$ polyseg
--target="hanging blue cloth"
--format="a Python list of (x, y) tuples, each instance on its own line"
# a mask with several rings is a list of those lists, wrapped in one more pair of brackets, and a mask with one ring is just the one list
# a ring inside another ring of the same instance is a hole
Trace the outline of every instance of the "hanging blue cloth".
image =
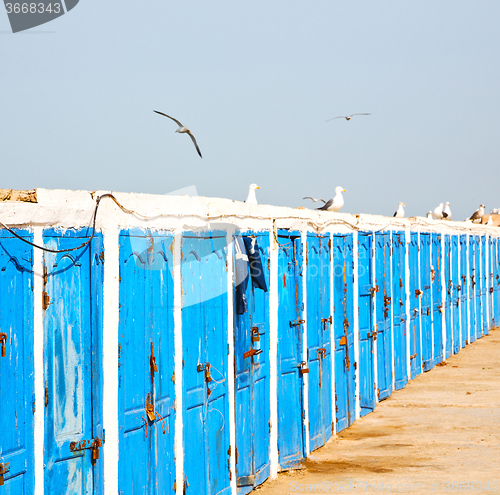
[(246, 293), (248, 282), (248, 258), (245, 246), (241, 237), (237, 236), (235, 238), (235, 284), (236, 288), (235, 292), (236, 304), (236, 313), (241, 315), (248, 311), (248, 302)]
[(250, 274), (252, 279), (252, 284), (254, 288), (256, 287), (263, 290), (265, 293), (268, 290), (265, 278), (265, 275), (260, 254), (259, 248), (257, 243), (257, 239), (252, 237), (243, 237), (245, 245), (249, 263), (250, 270)]

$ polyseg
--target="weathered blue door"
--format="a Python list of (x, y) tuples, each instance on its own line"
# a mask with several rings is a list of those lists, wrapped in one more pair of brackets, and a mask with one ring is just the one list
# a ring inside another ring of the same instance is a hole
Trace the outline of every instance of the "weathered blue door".
[(335, 396), (337, 433), (354, 422), (355, 418), (355, 374), (353, 320), (353, 283), (354, 279), (353, 260), (353, 237), (352, 234), (333, 236), (334, 290), (334, 329), (335, 351)]
[[(470, 279), (469, 290), (469, 305), (470, 327), (470, 342), (472, 343), (476, 340), (477, 328), (480, 328), (479, 322), (480, 316), (480, 310), (479, 305), (476, 305), (476, 298), (479, 302), (480, 283), (479, 266), (477, 262), (476, 255), (477, 248), (476, 236), (470, 235), (469, 238), (469, 275)], [(479, 315), (478, 312), (478, 307), (479, 309)]]
[(491, 256), (492, 264), (491, 262), (492, 267), (493, 307), (493, 327), (495, 327), (499, 324), (500, 320), (500, 307), (499, 294), (500, 284), (499, 261), (499, 247), (497, 238), (492, 237), (492, 249)]
[(489, 319), (488, 324), (490, 329), (493, 329), (495, 325), (494, 323), (495, 319), (494, 317), (495, 313), (494, 288), (494, 260), (493, 262), (495, 247), (494, 240), (490, 235), (488, 245), (489, 250), (488, 255), (489, 264), (488, 265), (488, 291), (489, 313)]
[(494, 251), (492, 256), (493, 276), (493, 284), (494, 314), (495, 326), (498, 326), (500, 321), (500, 267), (499, 269), (500, 261), (500, 243), (498, 238), (493, 238)]
[(184, 473), (184, 488), (187, 494), (225, 494), (230, 492), (230, 464), (229, 413), (227, 379), (227, 358), (228, 352), (227, 329), (227, 251), (225, 232), (194, 232), (184, 234), (182, 240), (182, 262), (181, 266), (182, 288), (183, 391)]
[(443, 270), (444, 268), (445, 290), (444, 308), (445, 318), (445, 334), (444, 357), (446, 360), (452, 354), (453, 344), (452, 310), (453, 290), (452, 270), (453, 260), (450, 235), (444, 235), (444, 263)]
[[(33, 248), (2, 229), (0, 233), (0, 292), (1, 296), (0, 315), (0, 346), (3, 350), (0, 356), (0, 407), (2, 424), (0, 428), (0, 466), (4, 481), (4, 485), (0, 487), (0, 494), (29, 495), (33, 493), (34, 487), (33, 454), (34, 449), (33, 440), (34, 391), (33, 368)], [(28, 231), (16, 230), (17, 234), (32, 242), (32, 236)]]
[(482, 316), (482, 331), (483, 335), (487, 335), (489, 333), (488, 310), (488, 279), (487, 272), (488, 274), (487, 265), (487, 252), (486, 254), (487, 249), (486, 236), (480, 236), (480, 245), (481, 249), (480, 253), (481, 263), (481, 299), (480, 303)]
[[(246, 494), (269, 477), (270, 470), (269, 449), (270, 442), (269, 429), (270, 416), (269, 385), (269, 293), (257, 287), (249, 280), (244, 293), (247, 303), (247, 311), (240, 314), (235, 310), (235, 356), (236, 446), (237, 460), (236, 465), (238, 494)], [(269, 284), (269, 233), (250, 233), (245, 236), (254, 238), (260, 254), (265, 279)], [(235, 243), (235, 261), (239, 254)], [(235, 288), (235, 299), (240, 294)], [(238, 236), (242, 246), (243, 236)]]
[(451, 269), (452, 281), (451, 287), (452, 293), (451, 301), (452, 307), (452, 316), (453, 354), (459, 353), (460, 347), (460, 288), (461, 290), (459, 274), (460, 265), (459, 252), (459, 236), (454, 234), (451, 238), (451, 253), (452, 265)]
[(408, 383), (407, 364), (406, 301), (406, 283), (405, 276), (406, 270), (405, 255), (406, 251), (405, 234), (401, 232), (392, 232), (392, 297), (393, 319), (394, 353), (395, 387), (396, 390), (403, 388)]
[(467, 235), (460, 235), (460, 284), (460, 309), (461, 313), (460, 338), (460, 344), (462, 348), (466, 346), (469, 340), (468, 334), (470, 322), (469, 319), (469, 298), (468, 294), (469, 288), (469, 274), (467, 265), (468, 259), (468, 248)]
[(498, 326), (500, 322), (500, 238), (494, 238), (493, 244), (495, 248), (494, 250), (493, 263), (493, 295), (494, 303), (493, 301), (495, 320), (495, 326)]
[[(96, 235), (88, 245), (78, 250), (59, 253), (44, 252), (44, 298), (45, 316), (44, 320), (45, 408), (44, 477), (46, 494), (97, 494), (102, 492), (102, 457), (99, 453), (99, 445), (103, 438), (102, 422), (101, 321), (103, 259), (102, 240), (101, 235)], [(53, 250), (69, 249), (79, 246), (88, 239), (86, 230), (74, 231), (47, 230), (44, 234), (45, 246)]]
[(392, 343), (391, 320), (391, 287), (390, 282), (391, 260), (390, 254), (391, 248), (391, 244), (390, 233), (375, 233), (375, 242), (376, 288), (378, 288), (376, 295), (377, 343), (376, 341), (377, 355), (377, 368), (378, 390), (377, 392), (379, 400), (385, 399), (392, 393), (393, 387), (392, 360)]
[(278, 295), (279, 299), (278, 314), (278, 439), (279, 461), (281, 469), (291, 468), (300, 464), (304, 456), (303, 403), (303, 374), (307, 369), (307, 363), (302, 359), (303, 351), (303, 326), (302, 277), (302, 243), (297, 234), (286, 231), (279, 231), (278, 236), (279, 249), (278, 258)]
[(431, 304), (431, 261), (430, 257), (431, 243), (431, 236), (427, 233), (420, 233), (420, 285), (422, 293), (421, 302), (422, 343), (422, 352), (423, 370), (427, 371), (433, 368), (433, 350), (432, 327)]
[(420, 277), (418, 260), (419, 254), (419, 248), (418, 233), (412, 232), (409, 247), (409, 269), (410, 275), (409, 279), (410, 323), (410, 365), (411, 379), (413, 379), (422, 372), (421, 335), (420, 304)]
[(432, 233), (432, 259), (431, 278), (432, 292), (433, 314), (433, 366), (439, 363), (443, 360), (443, 326), (444, 302), (442, 296), (442, 265), (441, 256), (442, 252), (441, 243), (441, 234)]
[(311, 451), (323, 446), (333, 433), (332, 410), (332, 396), (331, 337), (332, 319), (330, 303), (330, 284), (331, 280), (330, 269), (330, 241), (328, 236), (308, 234), (307, 243), (307, 329), (309, 374), (309, 443)]
[(119, 244), (120, 275), (119, 364), (119, 494), (172, 494), (175, 475), (174, 461), (173, 358), (174, 353), (173, 344), (174, 327), (173, 322), (172, 235), (138, 230), (124, 230), (120, 233)]
[(373, 251), (373, 233), (358, 233), (358, 289), (359, 335), (359, 374), (360, 382), (359, 386), (360, 404), (360, 415), (363, 416), (374, 410), (376, 404), (375, 387), (375, 376), (374, 359), (375, 353), (374, 343), (377, 333), (373, 326), (373, 316), (375, 289), (373, 285), (372, 253)]

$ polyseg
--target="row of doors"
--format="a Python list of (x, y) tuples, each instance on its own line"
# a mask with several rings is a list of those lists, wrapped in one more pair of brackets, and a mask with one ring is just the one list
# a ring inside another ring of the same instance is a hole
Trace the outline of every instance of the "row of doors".
[[(358, 234), (358, 302), (359, 346), (356, 358), (354, 336), (354, 264), (352, 235), (308, 235), (305, 265), (299, 232), (278, 231), (278, 449), (281, 469), (298, 465), (305, 456), (306, 427), (311, 451), (323, 445), (334, 432), (346, 428), (355, 420), (355, 374), (359, 372), (359, 396), (361, 415), (370, 412), (378, 401), (405, 384), (408, 365), (412, 377), (443, 359), (439, 321), (446, 320), (446, 356), (480, 335), (500, 319), (499, 245), (491, 238), (489, 259), (479, 254), (486, 240), (472, 236), (445, 237), (445, 254), (442, 258), (439, 234), (411, 234), (409, 246), (409, 287), (405, 275), (406, 247), (402, 233)], [(228, 389), (228, 289), (226, 232), (185, 233), (181, 245), (182, 378), (174, 374), (174, 331), (173, 236), (168, 233), (128, 230), (120, 233), (119, 324), (119, 493), (174, 493), (179, 482), (186, 493), (229, 493), (231, 485)], [(104, 432), (102, 425), (102, 289), (104, 257), (101, 235), (96, 235), (85, 247), (72, 251), (44, 252), (44, 456), (46, 493), (101, 493)], [(33, 416), (35, 411), (33, 369), (33, 248), (2, 232), (0, 239), (0, 286), (2, 297), (0, 312), (0, 342), (5, 348), (5, 357), (0, 357), (2, 417), (9, 427), (1, 429), (0, 458), (6, 493), (33, 494)], [(246, 493), (269, 477), (270, 422), (269, 385), (269, 294), (249, 283), (246, 289), (248, 312), (235, 316), (234, 333), (236, 442), (234, 455), (239, 493)], [(44, 244), (53, 251), (74, 249), (89, 239), (89, 231), (44, 231)], [(176, 479), (174, 448), (176, 414), (182, 414), (184, 452), (183, 479)], [(258, 242), (265, 278), (269, 281), (269, 234), (247, 233)], [(177, 410), (174, 389), (176, 380), (182, 379), (182, 410)], [(406, 350), (406, 295), (409, 290), (409, 356)], [(308, 423), (304, 415), (304, 390), (308, 390)], [(470, 333), (459, 330), (458, 321), (470, 322)], [(446, 295), (442, 302), (438, 285), (445, 279)], [(307, 318), (307, 341), (303, 340), (304, 323)], [(488, 268), (490, 285), (482, 283)], [(31, 233), (19, 231), (30, 242)], [(307, 302), (303, 297), (304, 282), (307, 288)], [(490, 313), (484, 310), (487, 297)]]

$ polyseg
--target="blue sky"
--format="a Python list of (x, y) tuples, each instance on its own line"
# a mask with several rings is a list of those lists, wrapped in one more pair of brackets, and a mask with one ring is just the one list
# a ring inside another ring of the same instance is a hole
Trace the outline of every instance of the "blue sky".
[[(73, 10), (54, 21), (25, 32), (12, 34), (5, 9), (0, 5), (0, 61), (2, 84), (0, 122), (1, 188), (32, 188), (101, 189), (162, 194), (194, 184), (202, 195), (244, 200), (251, 181), (260, 184), (259, 202), (293, 207), (311, 205), (301, 197), (308, 195), (330, 198), (337, 184), (346, 188), (344, 212), (393, 215), (399, 201), (407, 203), (407, 215), (423, 215), (440, 202), (450, 201), (454, 219), (465, 219), (483, 202), (488, 209), (500, 206), (497, 174), (500, 155), (500, 2), (496, 1), (320, 1), (235, 1), (143, 2), (81, 0)], [(200, 159), (188, 136), (175, 134), (176, 124), (153, 113), (153, 109), (172, 115), (191, 128), (204, 156)], [(373, 115), (326, 122), (329, 117), (367, 111)]]

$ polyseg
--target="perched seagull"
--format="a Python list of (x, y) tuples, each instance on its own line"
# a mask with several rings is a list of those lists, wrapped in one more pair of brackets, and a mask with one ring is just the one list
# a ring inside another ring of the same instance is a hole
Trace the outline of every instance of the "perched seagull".
[(336, 119), (341, 118), (347, 119), (345, 120), (349, 121), (353, 116), (360, 115), (372, 115), (369, 113), (356, 113), (346, 116), (339, 116), (326, 120), (326, 122)]
[(399, 202), (397, 211), (394, 213), (393, 217), (402, 218), (404, 218), (405, 213), (404, 212), (404, 208), (402, 207), (406, 206), (405, 203), (401, 202)]
[(313, 201), (313, 202), (317, 202), (322, 201), (323, 203), (327, 203), (326, 202), (325, 200), (321, 198), (305, 197), (302, 199), (309, 199)]
[(334, 198), (328, 201), (321, 207), (316, 210), (326, 210), (336, 212), (342, 208), (344, 204), (344, 200), (341, 192), (347, 192), (342, 186), (337, 186), (335, 190), (335, 194)]
[(479, 208), (474, 212), (470, 218), (470, 219), (473, 223), (477, 220), (481, 221), (481, 219), (485, 212), (484, 211), (485, 205), (481, 204)]
[(434, 209), (433, 214), (436, 219), (440, 219), (447, 218), (447, 213), (445, 213), (443, 209), (444, 205), (443, 203), (440, 203), (439, 206)]
[[(449, 220), (451, 220), (452, 216), (451, 210), (450, 207), (450, 203), (448, 202), (447, 201), (443, 210), (443, 216)], [(444, 215), (445, 213), (446, 215), (446, 216)]]
[(187, 133), (190, 137), (191, 138), (198, 153), (201, 158), (202, 156), (201, 152), (200, 150), (195, 139), (195, 138), (189, 129), (176, 119), (163, 113), (158, 111), (153, 111), (156, 113), (164, 116), (172, 120), (176, 123), (177, 123), (179, 127), (175, 132), (178, 133)]
[(427, 219), (433, 219), (433, 215), (432, 211), (428, 211), (427, 216), (426, 214)]
[(486, 225), (493, 225), (493, 222), (492, 217), (490, 214), (488, 221), (487, 220)]
[(247, 198), (244, 202), (251, 204), (258, 204), (255, 192), (257, 188), (258, 189), (261, 189), (259, 188), (261, 187), (254, 183), (253, 183), (249, 185), (249, 190)]

